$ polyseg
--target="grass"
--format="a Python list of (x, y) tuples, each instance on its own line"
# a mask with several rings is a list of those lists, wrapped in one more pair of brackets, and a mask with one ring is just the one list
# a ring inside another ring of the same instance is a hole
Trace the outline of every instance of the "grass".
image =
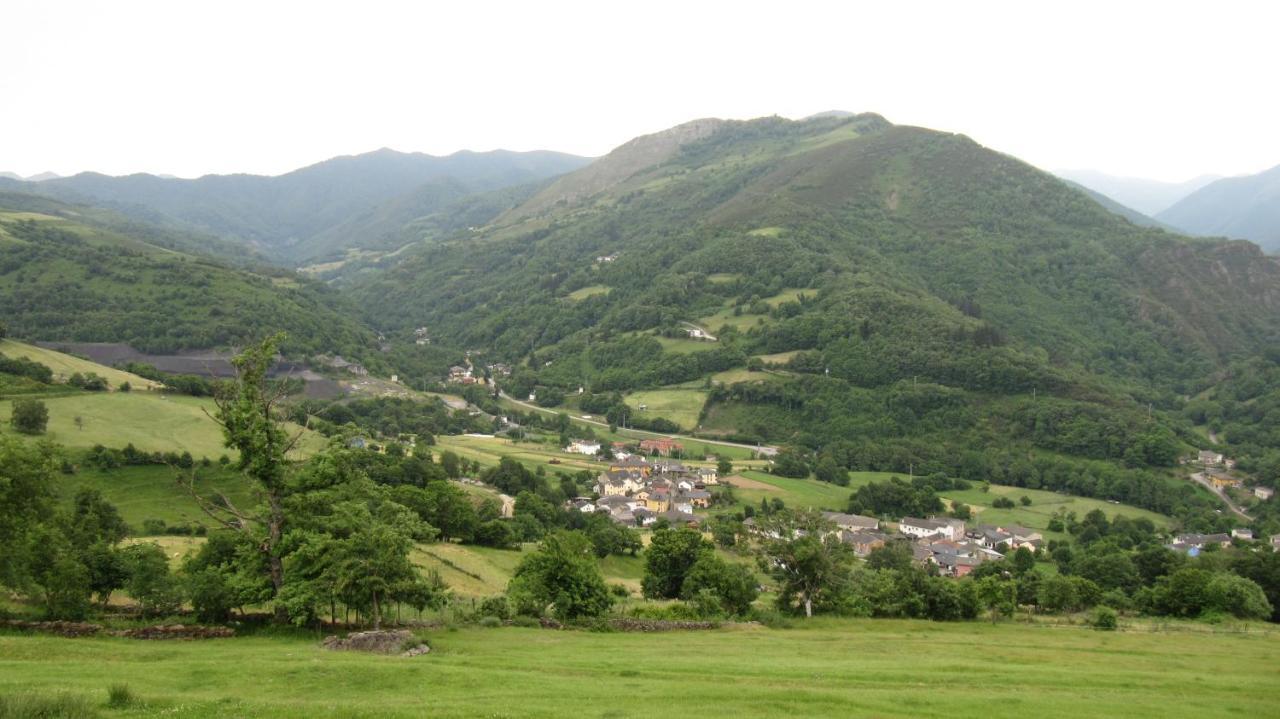
[(100, 716), (97, 708), (87, 696), (56, 691), (44, 693), (24, 692), (7, 695), (0, 695), (0, 719), (89, 719)]
[(560, 717), (564, 716), (643, 717), (659, 715), (759, 717), (816, 716), (1055, 718), (1160, 716), (1168, 719), (1271, 715), (1280, 699), (1274, 668), (1280, 664), (1280, 644), (1273, 633), (1097, 632), (1078, 627), (976, 622), (951, 624), (916, 621), (819, 619), (785, 631), (747, 624), (712, 631), (654, 634), (473, 627), (424, 633), (433, 653), (413, 659), (324, 651), (316, 637), (298, 633), (196, 642), (146, 642), (115, 638), (70, 639), (0, 633), (0, 695), (72, 693), (104, 702), (107, 687), (126, 682), (153, 713), (182, 718), (241, 716), (304, 717)]
[[(126, 522), (139, 531), (146, 519), (160, 519), (171, 525), (198, 524), (210, 527), (215, 526), (177, 483), (173, 471), (165, 466), (120, 467), (107, 471), (83, 467), (74, 475), (57, 475), (57, 491), (61, 499), (69, 505), (78, 488), (90, 488), (100, 490), (105, 498), (119, 509)], [(224, 494), (239, 508), (252, 504), (252, 494), (247, 480), (236, 471), (223, 469), (216, 465), (208, 468), (198, 468), (196, 488), (203, 493), (217, 492)]]
[(568, 294), (567, 298), (573, 301), (579, 301), (594, 296), (607, 295), (612, 289), (603, 285), (591, 285), (574, 291)]
[[(717, 342), (687, 338), (672, 338), (661, 336), (655, 336), (656, 340), (661, 344), (665, 351), (676, 353), (691, 353), (707, 351), (720, 348), (721, 344)], [(713, 332), (713, 328), (707, 328)]]
[[(233, 454), (224, 447), (221, 429), (208, 414), (214, 411), (212, 400), (178, 395), (166, 395), (153, 391), (89, 393), (43, 399), (49, 411), (48, 429), (42, 437), (73, 448), (91, 448), (96, 444), (119, 449), (131, 443), (138, 449), (146, 451), (175, 452), (189, 451), (193, 457), (215, 459), (225, 453)], [(321, 435), (305, 430), (298, 449), (298, 456), (309, 456), (325, 444)], [(12, 401), (0, 401), (0, 424), (7, 424), (12, 410)], [(76, 427), (75, 417), (82, 418), (82, 427)], [(291, 431), (300, 430), (296, 425), (289, 425)]]
[(160, 388), (159, 384), (134, 374), (126, 372), (67, 354), (3, 338), (0, 342), (0, 354), (11, 357), (24, 357), (49, 367), (53, 372), (57, 381), (64, 381), (74, 373), (86, 374), (91, 372), (106, 379), (112, 389), (117, 389), (123, 382), (128, 382), (134, 390), (150, 387)]
[(786, 364), (802, 351), (800, 350), (795, 350), (791, 351), (765, 355), (761, 355), (760, 358), (765, 364)]
[[(674, 422), (682, 428), (688, 430), (696, 428), (699, 423), (699, 418), (707, 397), (706, 391), (698, 389), (660, 389), (634, 392), (625, 398), (627, 405), (637, 410), (640, 417), (649, 418), (660, 417)], [(641, 410), (643, 404), (646, 408)]]
[(727, 385), (744, 382), (763, 382), (778, 379), (777, 375), (771, 374), (766, 372), (752, 371), (745, 369), (735, 369), (716, 373), (711, 376), (712, 381)]
[(748, 486), (735, 486), (735, 494), (742, 503), (752, 505), (759, 505), (761, 499), (781, 499), (787, 507), (800, 509), (804, 508), (842, 510), (847, 505), (851, 489), (809, 479), (797, 479), (781, 477), (758, 471), (748, 470), (735, 473), (751, 481)]

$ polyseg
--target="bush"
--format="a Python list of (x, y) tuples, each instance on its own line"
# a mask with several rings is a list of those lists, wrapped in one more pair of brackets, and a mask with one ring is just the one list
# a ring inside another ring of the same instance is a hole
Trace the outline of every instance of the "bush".
[(479, 612), (484, 618), (492, 617), (501, 620), (506, 620), (510, 619), (512, 614), (510, 605), (506, 597), (501, 595), (487, 598), (482, 601), (479, 607)]
[(33, 399), (17, 399), (13, 404), (10, 423), (16, 431), (25, 434), (43, 434), (46, 430), (49, 416), (47, 407), (43, 402)]
[(626, 598), (630, 596), (630, 590), (625, 585), (619, 584), (613, 584), (609, 586), (609, 591), (615, 596), (622, 598)]
[(108, 696), (107, 707), (113, 709), (124, 709), (134, 706), (139, 703), (138, 698), (133, 693), (129, 686), (125, 684), (116, 684), (108, 687)]
[(496, 616), (489, 615), (481, 617), (478, 623), (480, 626), (488, 628), (495, 628), (503, 625), (503, 620)]
[(539, 627), (540, 625), (538, 618), (524, 615), (517, 615), (510, 620), (512, 625), (518, 627)]
[(1115, 610), (1105, 606), (1101, 606), (1095, 609), (1090, 623), (1093, 628), (1103, 631), (1113, 631), (1117, 629), (1118, 625), (1118, 615)]

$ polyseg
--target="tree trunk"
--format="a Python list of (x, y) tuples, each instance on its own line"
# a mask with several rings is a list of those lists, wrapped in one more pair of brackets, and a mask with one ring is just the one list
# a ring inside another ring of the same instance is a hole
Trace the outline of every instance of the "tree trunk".
[(381, 612), (377, 592), (373, 590), (372, 595), (373, 610), (374, 622), (374, 629), (379, 631), (381, 624)]
[[(279, 555), (278, 550), (282, 535), (283, 515), (281, 500), (278, 493), (273, 492), (268, 495), (270, 514), (268, 521), (268, 537), (264, 549), (267, 555), (268, 566), (273, 590), (273, 598), (278, 599), (282, 591), (284, 580), (284, 573), (283, 562)], [(288, 614), (286, 608), (278, 602), (274, 608), (274, 621), (278, 624), (288, 623)]]

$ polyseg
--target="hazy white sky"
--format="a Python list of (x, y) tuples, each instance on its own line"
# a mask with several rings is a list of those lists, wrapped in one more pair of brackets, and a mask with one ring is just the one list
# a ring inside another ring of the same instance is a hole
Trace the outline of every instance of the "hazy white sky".
[(193, 176), (209, 172), (279, 173), (329, 157), (383, 147), (442, 154), (461, 149), (551, 149), (596, 156), (629, 139), (698, 117), (802, 116), (827, 109), (879, 112), (892, 121), (955, 131), (1046, 168), (1092, 168), (1115, 173), (1178, 181), (1200, 173), (1243, 174), (1280, 164), (1280, 95), (1277, 91), (1279, 2), (801, 2), (449, 2), (172, 2), (5, 0), (0, 18), (0, 169), (24, 174), (94, 170), (117, 174), (141, 171)]

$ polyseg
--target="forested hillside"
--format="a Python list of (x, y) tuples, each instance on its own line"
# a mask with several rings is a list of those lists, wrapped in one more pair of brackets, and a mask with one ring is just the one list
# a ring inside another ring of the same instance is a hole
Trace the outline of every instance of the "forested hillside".
[[(1064, 182), (961, 136), (890, 124), (876, 115), (794, 121), (772, 118), (743, 122), (702, 121), (634, 141), (583, 170), (567, 175), (474, 235), (405, 252), (381, 272), (362, 275), (351, 292), (381, 330), (428, 327), (434, 338), (521, 364), (508, 382), (513, 394), (541, 387), (604, 393), (704, 381), (734, 367), (775, 368), (750, 382), (713, 384), (699, 419), (703, 431), (802, 445), (854, 468), (902, 471), (925, 464), (955, 472), (965, 450), (1034, 447), (1050, 455), (1109, 460), (1128, 467), (1167, 467), (1195, 441), (1172, 411), (1230, 362), (1255, 355), (1280, 339), (1280, 264), (1249, 243), (1195, 240), (1131, 224)], [(1014, 458), (987, 451), (981, 471), (1007, 474)], [(711, 333), (716, 341), (682, 340), (693, 325)]]
[(151, 244), (180, 234), (145, 226), (103, 224), (95, 220), (95, 209), (39, 198), (4, 194), (0, 196), (0, 314), (11, 336), (32, 340), (123, 342), (147, 353), (236, 346), (278, 331), (288, 333), (283, 347), (287, 353), (341, 352), (358, 357), (376, 350), (373, 334), (352, 317), (353, 313), (332, 290), (283, 270), (268, 274), (229, 267), (216, 260), (173, 250), (185, 243)]
[(279, 176), (235, 175), (210, 175), (190, 180), (142, 174), (120, 177), (89, 173), (37, 183), (0, 180), (0, 188), (111, 207), (136, 219), (201, 232), (248, 247), (283, 262), (297, 262), (338, 254), (347, 249), (381, 244), (388, 226), (370, 221), (391, 215), (394, 228), (468, 195), (541, 180), (582, 166), (588, 159), (554, 152), (461, 152), (443, 157), (385, 149), (360, 155), (338, 157)]

